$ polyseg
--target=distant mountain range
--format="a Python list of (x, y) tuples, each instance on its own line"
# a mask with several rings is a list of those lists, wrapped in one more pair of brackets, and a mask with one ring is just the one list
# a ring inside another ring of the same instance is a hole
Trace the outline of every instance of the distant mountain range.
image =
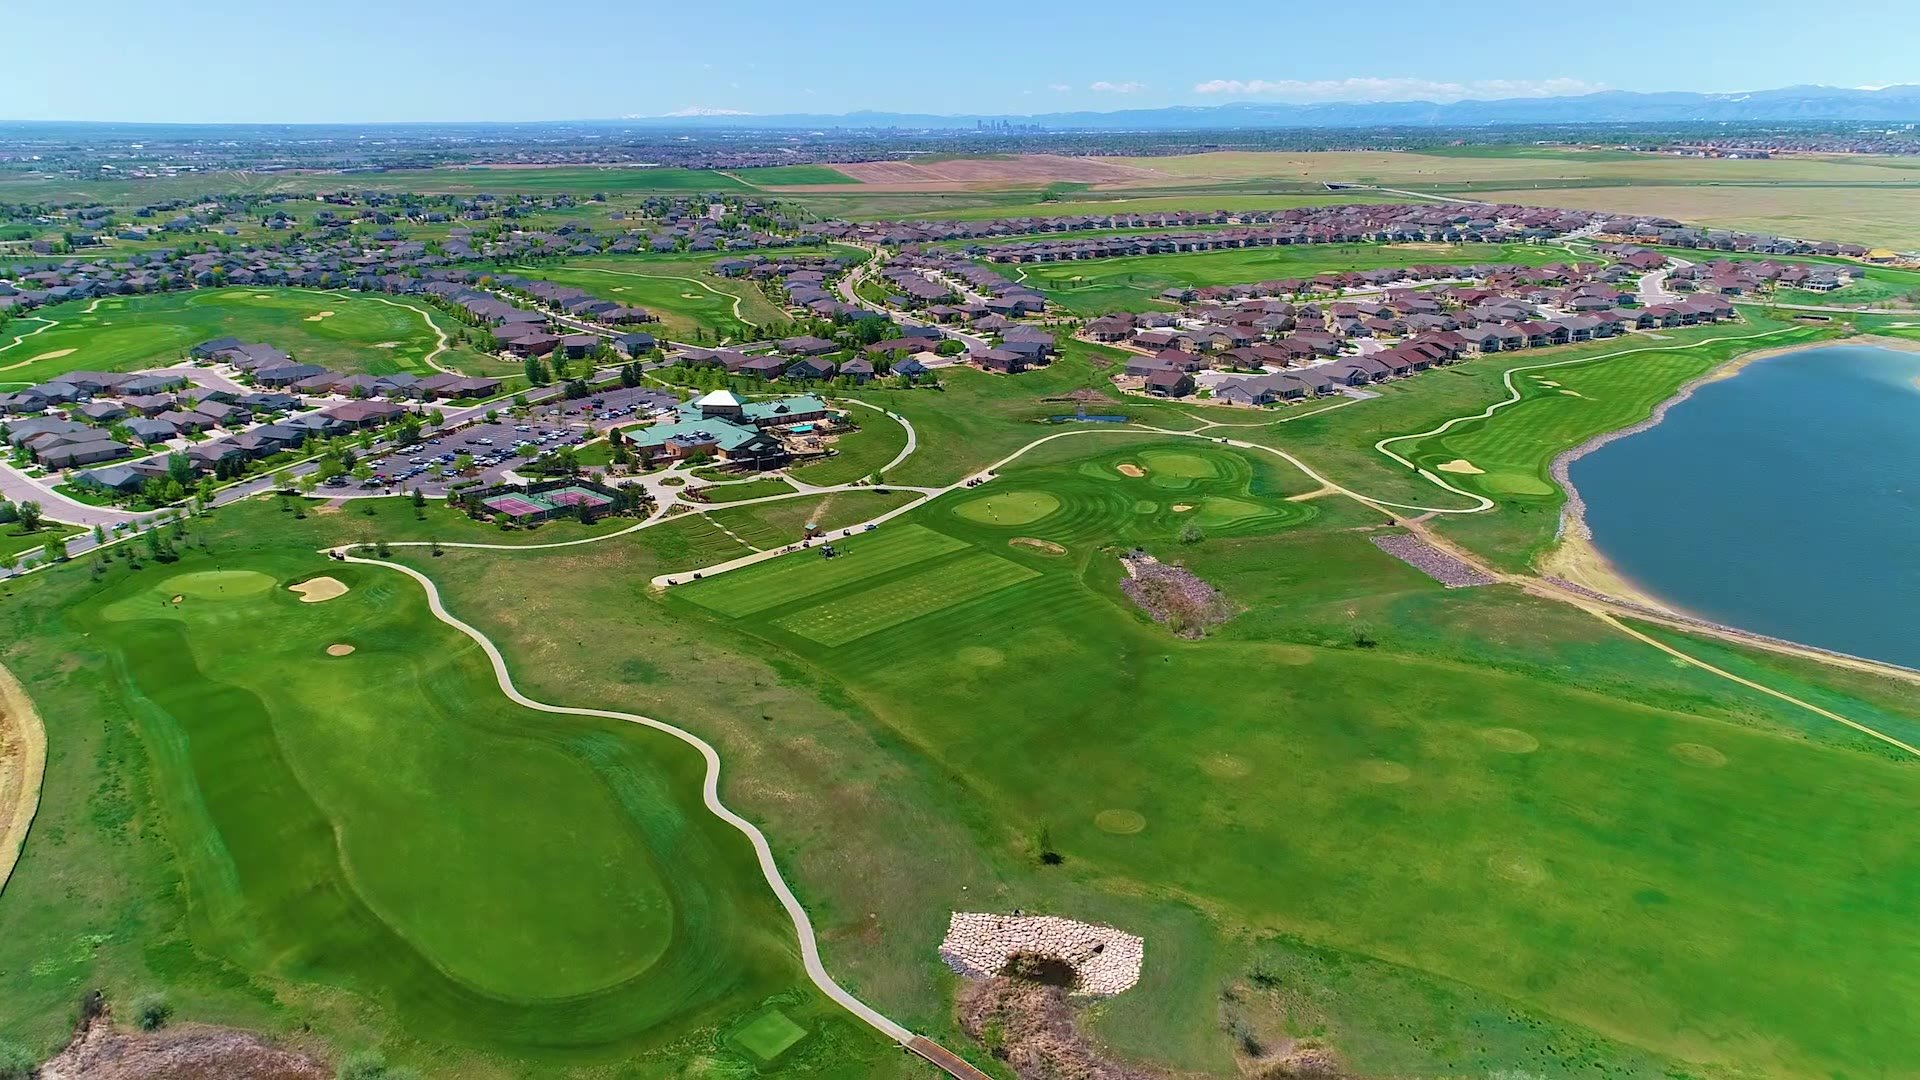
[(1741, 93), (1643, 92), (1607, 91), (1575, 96), (1469, 100), (1441, 103), (1425, 101), (1294, 104), (1252, 102), (1112, 111), (1053, 112), (1030, 115), (940, 115), (863, 111), (841, 114), (788, 114), (756, 115), (716, 110), (686, 109), (667, 116), (626, 118), (622, 123), (690, 128), (769, 129), (970, 129), (982, 124), (1008, 123), (1057, 130), (1155, 131), (1280, 128), (1456, 127), (1527, 124), (1803, 123), (1852, 122), (1875, 124), (1920, 122), (1920, 85), (1898, 85), (1873, 90), (1805, 86)]

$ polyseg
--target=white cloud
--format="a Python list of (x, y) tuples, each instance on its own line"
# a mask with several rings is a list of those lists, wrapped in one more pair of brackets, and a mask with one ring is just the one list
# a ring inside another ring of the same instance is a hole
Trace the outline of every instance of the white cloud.
[(1053, 83), (1048, 85), (1047, 89), (1057, 93), (1064, 93), (1071, 91), (1071, 86), (1064, 83)]
[(1104, 80), (1093, 82), (1089, 87), (1090, 91), (1111, 93), (1128, 94), (1136, 92), (1146, 88), (1146, 84), (1136, 81), (1114, 82)]
[(679, 118), (690, 117), (727, 116), (743, 116), (752, 115), (746, 111), (706, 106), (691, 105), (659, 115), (666, 117)]
[(1478, 80), (1455, 82), (1402, 77), (1353, 77), (1323, 80), (1260, 80), (1216, 79), (1196, 84), (1194, 93), (1271, 97), (1293, 102), (1382, 101), (1427, 100), (1446, 103), (1461, 100), (1580, 95), (1604, 89), (1604, 85), (1571, 78), (1532, 80)]

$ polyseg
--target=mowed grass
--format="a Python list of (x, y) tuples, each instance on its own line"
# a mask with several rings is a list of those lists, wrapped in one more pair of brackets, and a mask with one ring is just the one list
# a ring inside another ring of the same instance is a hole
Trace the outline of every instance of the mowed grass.
[(760, 336), (760, 328), (784, 325), (788, 317), (754, 285), (746, 281), (717, 277), (709, 272), (715, 258), (692, 255), (669, 258), (650, 256), (610, 256), (584, 257), (553, 266), (512, 267), (513, 274), (582, 289), (593, 295), (628, 306), (643, 307), (660, 319), (651, 331), (677, 341), (746, 341)]
[(685, 590), (694, 602), (726, 616), (740, 617), (795, 601), (865, 577), (921, 562), (964, 547), (965, 543), (917, 525), (904, 525), (884, 529), (849, 540), (838, 547), (844, 553), (831, 560), (823, 559), (816, 548), (742, 569)]
[[(15, 319), (0, 336), (0, 381), (41, 382), (75, 370), (124, 371), (179, 363), (193, 344), (228, 335), (247, 342), (264, 341), (292, 355), (299, 362), (320, 364), (338, 372), (434, 374), (426, 359), (438, 342), (426, 310), (407, 301), (301, 289), (249, 287), (199, 290), (109, 298), (58, 305), (37, 311), (35, 317), (58, 322), (49, 329), (29, 318)], [(453, 369), (498, 373), (507, 365), (467, 349), (456, 348), (440, 355), (438, 362)], [(431, 317), (444, 329), (452, 329), (451, 319), (434, 312)]]
[[(277, 536), (276, 550), (233, 548), (221, 559), (191, 548), (177, 566), (33, 579), (31, 595), (68, 601), (8, 658), (54, 718), (51, 782), (84, 786), (56, 791), (0, 908), (0, 1029), (41, 1049), (65, 1039), (73, 985), (104, 986), (115, 1001), (164, 986), (182, 1017), (285, 1030), (299, 1024), (338, 1046), (371, 1041), (444, 1075), (533, 1075), (639, 1061), (664, 1069), (683, 1059), (688, 1040), (714, 1043), (777, 996), (803, 1029), (826, 1027), (819, 1060), (858, 1061), (879, 1049), (812, 992), (798, 966), (789, 924), (762, 880), (749, 845), (699, 803), (703, 761), (679, 742), (629, 725), (535, 714), (505, 701), (478, 647), (430, 617), (418, 587), (387, 570), (329, 563), (301, 550), (308, 529), (263, 507), (237, 508), (249, 545)], [(350, 586), (340, 598), (306, 605), (285, 586), (323, 572)], [(91, 743), (120, 747), (95, 796), (81, 771), (103, 767), (78, 749)], [(62, 656), (84, 656), (90, 676), (73, 680), (57, 672)], [(121, 896), (102, 906), (73, 904), (75, 889)], [(82, 717), (110, 717), (106, 741)], [(810, 1048), (793, 1060), (817, 1069)]]
[(894, 460), (906, 446), (906, 430), (900, 423), (876, 411), (855, 407), (848, 410), (851, 418), (861, 425), (858, 430), (836, 436), (832, 444), (834, 455), (819, 461), (790, 467), (789, 472), (798, 479), (817, 486), (854, 482), (873, 475)]
[[(1545, 367), (1516, 374), (1513, 382), (1522, 399), (1487, 418), (1466, 421), (1439, 435), (1391, 444), (1394, 450), (1458, 488), (1482, 494), (1501, 505), (1492, 513), (1435, 522), (1436, 527), (1504, 566), (1522, 569), (1552, 542), (1564, 493), (1549, 475), (1552, 458), (1598, 435), (1638, 423), (1686, 383), (1705, 374), (1744, 350), (1816, 341), (1821, 331), (1808, 328), (1756, 340), (1714, 343), (1687, 349), (1661, 349), (1657, 343), (1629, 339), (1602, 360)], [(1464, 460), (1481, 473), (1441, 472), (1439, 465)]]
[(804, 609), (774, 620), (775, 625), (823, 645), (837, 646), (996, 591), (1039, 575), (1037, 570), (991, 555), (977, 551), (919, 569), (908, 577), (866, 587), (850, 595), (836, 595)]
[[(1493, 1043), (1496, 1063), (1551, 1075), (1653, 1076), (1680, 1071), (1889, 1075), (1905, 1036), (1879, 1018), (1920, 1004), (1919, 947), (1901, 929), (1920, 861), (1883, 823), (1920, 792), (1913, 769), (1782, 721), (1737, 687), (1670, 661), (1568, 610), (1499, 588), (1451, 594), (1380, 553), (1333, 507), (1287, 503), (1293, 522), (1185, 547), (1172, 541), (1179, 517), (1135, 512), (1168, 493), (1113, 468), (1159, 446), (1104, 450), (1088, 439), (1072, 457), (1007, 467), (996, 485), (1054, 493), (1068, 510), (1015, 530), (985, 525), (937, 500), (909, 520), (1035, 571), (1032, 578), (979, 597), (956, 585), (953, 602), (832, 646), (758, 609), (733, 627), (784, 649), (857, 695), (864, 709), (965, 787), (954, 813), (986, 815), (988, 836), (1048, 834), (1065, 864), (1015, 888), (1004, 904), (1077, 915), (1103, 908), (1089, 893), (1200, 903), (1219, 924), (1268, 927), (1291, 940), (1420, 973), (1409, 1001), (1441, 1002), (1439, 1028), (1414, 1051), (1402, 1034), (1389, 1050), (1327, 1021), (1354, 1068), (1448, 1074)], [(1204, 1037), (1220, 984), (1189, 970), (1154, 993), (1117, 997), (1092, 1022), (1111, 1047), (1184, 1067), (1226, 1070), (1221, 1043)], [(1111, 546), (1140, 543), (1221, 586), (1244, 613), (1202, 642), (1179, 642), (1117, 598)], [(860, 596), (836, 562), (786, 560), (815, 586), (782, 580), (782, 592), (823, 613)], [(1267, 463), (1206, 445), (1222, 477), (1262, 473)], [(1222, 479), (1200, 493), (1257, 505), (1278, 501)], [(930, 562), (874, 579), (873, 592), (932, 579)], [(1006, 543), (1012, 534), (1041, 537), (1069, 549), (1052, 560)], [(670, 593), (667, 601), (706, 607), (725, 578)], [(1483, 990), (1503, 1001), (1499, 1017), (1469, 1021), (1467, 998)], [(1369, 625), (1375, 647), (1354, 648), (1352, 634)]]
[(1119, 310), (1165, 310), (1156, 298), (1168, 288), (1250, 283), (1264, 280), (1311, 277), (1324, 272), (1424, 264), (1445, 265), (1508, 263), (1536, 265), (1572, 259), (1564, 249), (1522, 244), (1480, 245), (1345, 244), (1284, 246), (1181, 254), (1152, 255), (1000, 267), (1001, 271), (1021, 279), (1076, 315), (1096, 315)]

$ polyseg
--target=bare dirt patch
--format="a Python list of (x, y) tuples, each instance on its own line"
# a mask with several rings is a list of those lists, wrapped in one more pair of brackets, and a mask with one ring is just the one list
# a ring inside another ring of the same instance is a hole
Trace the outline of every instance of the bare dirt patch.
[(356, 647), (350, 644), (338, 643), (327, 647), (326, 651), (329, 656), (336, 657), (341, 657), (349, 655), (356, 651)]
[(1147, 475), (1145, 470), (1137, 464), (1129, 463), (1122, 463), (1115, 466), (1116, 470), (1123, 475), (1133, 478), (1140, 478)]
[(1005, 1063), (1020, 1077), (1083, 1080), (1162, 1080), (1164, 1073), (1111, 1061), (1076, 1028), (1074, 1011), (1061, 988), (1034, 981), (1002, 976), (966, 986), (956, 1000), (961, 1027)]
[(17, 860), (37, 810), (46, 760), (47, 744), (44, 726), (25, 690), (6, 668), (0, 666), (0, 888), (4, 886)]
[(1031, 537), (1016, 537), (1008, 540), (1009, 546), (1027, 548), (1048, 556), (1059, 557), (1067, 554), (1067, 550), (1061, 545), (1048, 541)]
[(252, 1080), (326, 1080), (334, 1073), (316, 1058), (272, 1045), (254, 1033), (194, 1024), (171, 1025), (153, 1033), (119, 1031), (104, 1012), (83, 1022), (70, 1045), (42, 1067), (37, 1075), (44, 1080), (218, 1080), (242, 1077)]
[(1437, 471), (1457, 474), (1470, 475), (1480, 475), (1485, 472), (1465, 459), (1456, 459), (1436, 466)]
[(346, 594), (349, 590), (345, 584), (334, 578), (322, 576), (289, 586), (289, 590), (299, 594), (303, 603), (315, 603), (328, 601)]
[(76, 352), (76, 348), (64, 348), (42, 353), (30, 358), (29, 362), (33, 362), (57, 359), (71, 355)]

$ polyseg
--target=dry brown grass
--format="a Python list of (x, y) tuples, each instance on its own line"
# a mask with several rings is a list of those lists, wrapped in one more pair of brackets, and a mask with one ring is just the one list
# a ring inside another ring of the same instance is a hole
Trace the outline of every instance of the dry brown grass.
[(1477, 199), (1664, 216), (1688, 223), (1890, 247), (1900, 251), (1920, 248), (1920, 188), (1784, 187), (1741, 186), (1735, 187), (1669, 185), (1659, 186), (1584, 188), (1534, 188), (1476, 193)]

